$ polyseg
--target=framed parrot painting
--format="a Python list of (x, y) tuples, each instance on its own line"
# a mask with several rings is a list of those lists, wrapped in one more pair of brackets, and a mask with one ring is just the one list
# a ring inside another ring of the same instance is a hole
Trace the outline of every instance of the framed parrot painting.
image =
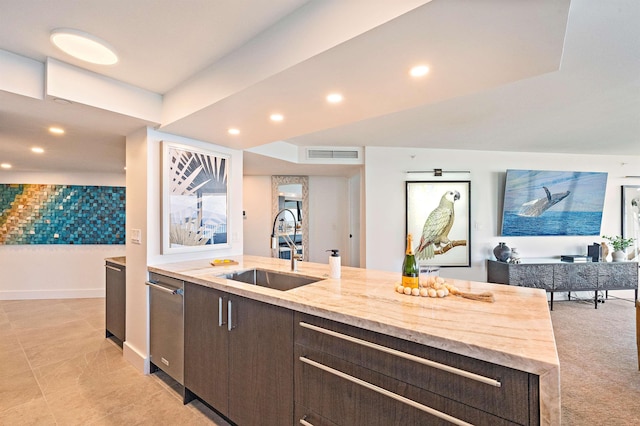
[(471, 267), (470, 244), (470, 181), (406, 181), (406, 222), (407, 234), (412, 234), (416, 259), (420, 264), (433, 265), (445, 267)]

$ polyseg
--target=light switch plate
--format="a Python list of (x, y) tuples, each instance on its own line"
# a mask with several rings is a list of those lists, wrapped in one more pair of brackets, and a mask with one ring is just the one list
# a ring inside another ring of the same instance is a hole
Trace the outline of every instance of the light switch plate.
[(134, 244), (141, 244), (141, 230), (139, 229), (131, 229), (131, 242)]

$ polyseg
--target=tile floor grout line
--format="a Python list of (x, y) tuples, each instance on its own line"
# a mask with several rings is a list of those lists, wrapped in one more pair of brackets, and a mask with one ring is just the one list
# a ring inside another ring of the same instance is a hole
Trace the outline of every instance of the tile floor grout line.
[[(125, 361), (120, 348), (113, 340), (104, 337), (104, 325), (99, 326), (98, 317), (104, 317), (103, 307), (98, 305), (105, 302), (103, 298), (97, 303), (75, 303), (68, 301), (70, 316), (75, 312), (95, 334), (85, 333), (78, 336), (71, 330), (65, 335), (67, 321), (62, 322), (52, 335), (45, 321), (37, 321), (31, 329), (39, 331), (30, 336), (18, 337), (23, 329), (16, 329), (14, 324), (7, 318), (9, 329), (15, 338), (35, 382), (31, 386), (34, 397), (31, 401), (42, 401), (14, 412), (1, 419), (13, 424), (37, 419), (41, 421), (45, 416), (56, 425), (87, 424), (135, 424), (150, 425), (173, 418), (176, 424), (193, 424), (228, 425), (218, 415), (209, 409), (191, 404), (183, 404), (183, 399), (172, 378), (163, 373), (146, 376)], [(90, 344), (78, 344), (77, 356), (67, 359), (66, 355), (60, 359), (47, 355), (43, 358), (40, 351), (52, 350), (50, 345), (56, 345), (59, 340), (73, 344), (86, 341)], [(101, 391), (106, 385), (112, 402), (94, 404), (93, 396), (76, 399), (70, 396), (68, 392), (84, 392), (89, 389)], [(30, 312), (29, 306), (34, 306), (33, 311), (46, 310), (49, 304), (43, 300), (32, 304), (25, 302), (15, 307), (14, 311)], [(114, 410), (113, 403), (120, 393), (132, 396), (121, 401), (125, 403)], [(127, 403), (135, 400), (136, 395), (145, 395), (145, 403)], [(28, 325), (25, 313), (17, 315), (22, 325)], [(34, 351), (27, 348), (31, 343), (42, 347)], [(40, 359), (47, 360), (46, 365), (35, 366)], [(93, 340), (103, 342), (93, 350)], [(60, 300), (51, 300), (50, 307), (59, 304)], [(94, 413), (75, 417), (74, 409), (79, 413)], [(108, 411), (95, 411), (96, 407), (102, 407)], [(156, 405), (150, 403), (155, 400), (164, 401)], [(0, 305), (0, 312), (5, 313), (4, 305)], [(85, 387), (87, 379), (91, 383), (89, 388)], [(28, 353), (35, 357), (35, 363)]]
[[(58, 422), (51, 407), (36, 373), (32, 364), (31, 360), (27, 354), (22, 342), (20, 338), (16, 335), (18, 343), (23, 354), (29, 366), (30, 372), (37, 385), (41, 395), (46, 405), (48, 411), (56, 426), (58, 425)], [(15, 329), (12, 328), (13, 332), (15, 333)], [(10, 325), (12, 325), (10, 320), (9, 321)]]

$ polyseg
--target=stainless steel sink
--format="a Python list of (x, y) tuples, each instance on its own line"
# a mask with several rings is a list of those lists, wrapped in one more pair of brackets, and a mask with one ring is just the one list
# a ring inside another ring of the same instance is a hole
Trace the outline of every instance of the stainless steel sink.
[(251, 269), (222, 275), (218, 277), (241, 282), (274, 289), (284, 291), (288, 290), (316, 282), (321, 281), (319, 278), (299, 275), (295, 275), (259, 269)]

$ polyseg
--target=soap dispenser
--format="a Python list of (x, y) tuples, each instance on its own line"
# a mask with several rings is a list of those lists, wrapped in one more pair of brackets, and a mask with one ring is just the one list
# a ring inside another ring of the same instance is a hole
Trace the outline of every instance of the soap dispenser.
[(330, 250), (326, 250), (332, 252), (329, 258), (330, 274), (330, 278), (335, 279), (340, 279), (341, 273), (341, 260), (338, 249), (332, 249)]

